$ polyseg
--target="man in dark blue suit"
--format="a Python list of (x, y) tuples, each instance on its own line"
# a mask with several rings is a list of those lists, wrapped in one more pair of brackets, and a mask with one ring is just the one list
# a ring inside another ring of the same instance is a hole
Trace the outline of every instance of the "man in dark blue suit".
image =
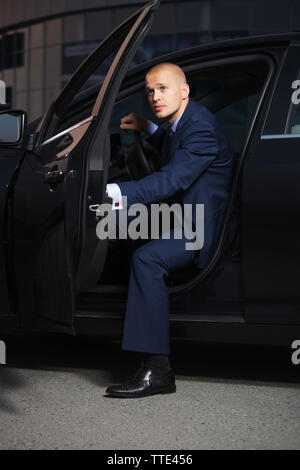
[(148, 99), (154, 114), (159, 118), (168, 118), (169, 126), (167, 132), (133, 113), (122, 118), (120, 127), (125, 130), (147, 130), (151, 135), (150, 140), (161, 152), (162, 167), (158, 171), (137, 181), (130, 181), (107, 186), (108, 192), (117, 208), (122, 208), (123, 195), (127, 197), (127, 208), (136, 203), (150, 204), (165, 200), (168, 204), (179, 203), (183, 208), (188, 204), (192, 209), (192, 228), (198, 230), (197, 207), (204, 204), (204, 239), (204, 243), (200, 250), (196, 243), (187, 250), (187, 239), (185, 233), (181, 239), (174, 236), (174, 229), (170, 233), (170, 239), (161, 238), (151, 240), (134, 251), (132, 259), (122, 349), (139, 352), (142, 356), (142, 365), (133, 378), (122, 384), (111, 386), (105, 392), (114, 397), (138, 397), (161, 393), (170, 393), (176, 390), (175, 379), (169, 363), (170, 348), (169, 341), (169, 299), (165, 280), (170, 270), (194, 263), (201, 268), (207, 265), (213, 254), (219, 235), (230, 191), (232, 171), (232, 153), (226, 138), (214, 116), (204, 107), (199, 105), (189, 98), (189, 89), (183, 70), (174, 64), (164, 63), (156, 66), (147, 73), (145, 82)]

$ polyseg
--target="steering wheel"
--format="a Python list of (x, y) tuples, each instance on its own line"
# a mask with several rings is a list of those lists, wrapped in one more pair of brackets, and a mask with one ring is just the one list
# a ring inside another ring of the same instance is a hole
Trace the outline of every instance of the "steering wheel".
[(149, 160), (147, 159), (143, 145), (141, 136), (141, 132), (137, 131), (134, 131), (134, 140), (137, 156), (142, 167), (146, 174), (147, 175), (148, 175), (152, 174), (155, 170), (153, 166)]

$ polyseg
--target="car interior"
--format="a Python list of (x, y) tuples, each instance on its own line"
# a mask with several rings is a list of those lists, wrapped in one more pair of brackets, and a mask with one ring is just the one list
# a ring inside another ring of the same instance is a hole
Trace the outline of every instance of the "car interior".
[[(238, 207), (238, 176), (241, 166), (247, 138), (259, 100), (270, 69), (270, 63), (263, 55), (252, 55), (188, 65), (185, 70), (190, 89), (190, 97), (200, 104), (207, 107), (217, 118), (229, 140), (234, 154), (235, 171), (232, 184), (231, 207)], [(143, 79), (134, 86), (127, 86), (127, 76), (123, 82), (113, 109), (109, 126), (111, 150), (108, 178), (107, 183), (116, 183), (128, 180), (137, 180), (143, 178), (147, 174), (141, 160), (138, 145), (142, 145), (142, 149), (152, 172), (158, 170), (160, 166), (160, 157), (156, 150), (150, 145), (146, 134), (142, 133), (141, 139), (132, 132), (123, 132), (119, 127), (121, 117), (131, 112), (135, 112), (157, 123), (150, 109), (144, 89)], [(142, 240), (122, 240), (122, 243), (114, 243), (108, 250), (105, 267), (98, 281), (99, 285), (127, 285), (129, 280), (130, 258), (133, 252), (140, 244)], [(89, 116), (97, 93), (99, 89), (99, 85), (84, 90), (74, 99), (66, 113), (58, 131), (65, 129), (84, 119)], [(168, 273), (167, 286), (177, 286), (198, 275), (200, 270), (194, 266)], [(229, 235), (228, 242), (224, 242), (223, 255), (231, 259), (231, 252), (238, 252), (238, 220), (236, 220), (234, 226), (237, 233)], [(237, 210), (235, 217), (239, 219)], [(168, 123), (158, 123), (163, 126)]]
[[(232, 147), (236, 164), (241, 156), (246, 139), (259, 96), (266, 78), (269, 67), (265, 60), (256, 60), (255, 64), (249, 58), (247, 62), (211, 67), (203, 70), (195, 69), (187, 73), (187, 79), (191, 89), (190, 95), (193, 100), (206, 107), (214, 114), (224, 130)], [(108, 182), (112, 183), (141, 178), (146, 175), (138, 154), (136, 138), (132, 132), (120, 132), (119, 124), (122, 116), (133, 111), (151, 120), (155, 120), (149, 106), (143, 88), (135, 93), (119, 101), (115, 105), (110, 124), (111, 148), (111, 155)], [(129, 275), (130, 256), (140, 242), (128, 240), (126, 250), (123, 242), (113, 246), (114, 253), (108, 253), (106, 267), (98, 283), (116, 284), (116, 274), (120, 284), (127, 284)], [(193, 266), (170, 272), (167, 282), (167, 286), (175, 286), (181, 284), (199, 273), (199, 269)], [(154, 172), (159, 168), (159, 156), (156, 151), (149, 143), (146, 135), (142, 135), (143, 145), (146, 157)]]

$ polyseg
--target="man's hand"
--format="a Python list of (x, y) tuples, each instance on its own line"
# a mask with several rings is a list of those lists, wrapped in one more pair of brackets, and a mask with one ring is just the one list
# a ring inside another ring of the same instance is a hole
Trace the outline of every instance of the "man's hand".
[(142, 117), (134, 113), (130, 113), (129, 115), (124, 116), (121, 120), (120, 128), (126, 131), (127, 132), (128, 130), (139, 131), (146, 130), (148, 125), (148, 121)]

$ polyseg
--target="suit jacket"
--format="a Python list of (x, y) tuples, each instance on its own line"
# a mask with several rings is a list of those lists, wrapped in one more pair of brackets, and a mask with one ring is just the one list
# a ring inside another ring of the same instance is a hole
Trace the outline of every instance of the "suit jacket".
[(202, 268), (206, 266), (213, 254), (217, 243), (229, 197), (232, 176), (233, 156), (230, 146), (222, 130), (214, 116), (204, 107), (189, 99), (189, 102), (179, 121), (169, 149), (164, 145), (165, 130), (159, 128), (152, 136), (150, 140), (158, 149), (162, 150), (162, 161), (166, 161), (158, 171), (137, 181), (131, 181), (118, 183), (122, 194), (127, 196), (127, 207), (135, 203), (147, 204), (162, 201), (169, 203), (192, 204), (193, 229), (196, 225), (196, 204), (204, 204), (204, 247), (196, 253), (195, 260), (196, 265)]

